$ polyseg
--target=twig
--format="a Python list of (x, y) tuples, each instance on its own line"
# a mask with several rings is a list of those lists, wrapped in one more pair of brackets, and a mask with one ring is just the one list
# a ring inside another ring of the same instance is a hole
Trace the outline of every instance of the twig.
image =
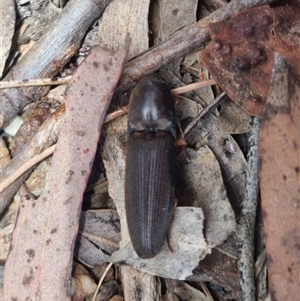
[(107, 274), (110, 268), (112, 267), (113, 263), (109, 263), (102, 276), (99, 281), (97, 288), (93, 296), (92, 301), (95, 301), (96, 299), (96, 297), (103, 282), (105, 277)]
[(210, 38), (208, 24), (224, 20), (241, 11), (255, 6), (267, 4), (276, 1), (274, 0), (234, 0), (212, 13), (210, 15), (194, 24), (190, 27), (184, 29), (175, 34), (168, 40), (160, 44), (153, 47), (147, 51), (128, 62), (125, 66), (124, 71), (120, 79), (117, 91), (119, 93), (127, 90), (135, 84), (143, 75), (151, 73), (166, 65), (177, 58), (201, 48), (208, 42)]
[(199, 115), (195, 118), (193, 120), (185, 129), (181, 136), (183, 136), (180, 138), (182, 138), (188, 135), (189, 132), (193, 129), (200, 119), (204, 117), (208, 112), (210, 112), (216, 108), (222, 103), (224, 99), (225, 93), (222, 93), (213, 101), (206, 107), (201, 111)]
[(11, 81), (1, 81), (0, 84), (0, 89), (14, 88), (19, 87), (39, 86), (54, 85), (59, 85), (67, 83), (71, 78), (73, 76), (68, 76), (64, 78), (60, 78), (56, 80), (52, 80), (51, 78), (28, 79)]
[(39, 154), (32, 158), (23, 165), (18, 169), (10, 176), (6, 178), (3, 182), (0, 183), (0, 194), (17, 179), (23, 174), (30, 169), (35, 165), (47, 157), (54, 153), (56, 145), (53, 145), (40, 154)]
[(243, 301), (251, 301), (255, 300), (255, 279), (254, 256), (254, 235), (256, 215), (257, 206), (258, 190), (258, 140), (260, 121), (257, 117), (252, 118), (252, 128), (248, 138), (249, 148), (248, 155), (247, 153), (248, 168), (246, 172), (246, 184), (245, 195), (242, 204), (242, 211), (237, 224), (237, 230), (235, 235), (237, 248), (237, 264), (240, 277), (239, 278), (240, 283), (241, 299)]
[(184, 86), (172, 89), (172, 93), (176, 95), (179, 94), (185, 93), (190, 91), (195, 90), (209, 86), (215, 85), (217, 84), (215, 80), (213, 79), (208, 79), (210, 80), (206, 80), (194, 83)]
[(111, 113), (107, 114), (106, 118), (105, 119), (104, 123), (107, 123), (111, 121), (128, 113), (128, 107), (126, 106), (123, 107)]

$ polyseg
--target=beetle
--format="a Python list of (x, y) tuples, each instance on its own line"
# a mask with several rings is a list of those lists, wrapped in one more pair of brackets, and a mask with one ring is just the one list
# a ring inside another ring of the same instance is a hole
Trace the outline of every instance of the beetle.
[(174, 206), (174, 199), (175, 151), (174, 142), (176, 139), (176, 122), (174, 110), (174, 100), (168, 86), (154, 78), (143, 78), (138, 84), (133, 91), (130, 98), (128, 114), (128, 129), (126, 162), (125, 173), (125, 208), (129, 233), (133, 247), (139, 257), (144, 258), (153, 258), (160, 250), (167, 234)]

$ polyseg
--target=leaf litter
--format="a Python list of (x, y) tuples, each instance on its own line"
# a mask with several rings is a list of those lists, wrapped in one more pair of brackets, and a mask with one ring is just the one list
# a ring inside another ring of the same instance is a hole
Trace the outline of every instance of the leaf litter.
[[(247, 300), (247, 296), (243, 299), (243, 287), (239, 297), (238, 278), (238, 272), (235, 267), (238, 264), (236, 260), (240, 260), (235, 247), (236, 242), (232, 238), (233, 236), (221, 243), (235, 228), (235, 223), (233, 211), (234, 209), (235, 217), (238, 221), (243, 213), (243, 204), (241, 200), (244, 198), (245, 189), (248, 189), (245, 183), (246, 179), (245, 174), (248, 168), (240, 148), (241, 144), (237, 144), (230, 134), (243, 133), (249, 131), (250, 125), (249, 121), (250, 117), (245, 113), (241, 113), (240, 108), (236, 106), (228, 100), (222, 103), (221, 108), (209, 111), (197, 124), (197, 128), (190, 132), (186, 138), (187, 142), (187, 149), (181, 154), (181, 158), (178, 162), (179, 166), (186, 168), (186, 178), (197, 179), (196, 171), (188, 172), (189, 168), (196, 166), (200, 164), (200, 169), (203, 167), (201, 163), (206, 164), (208, 169), (204, 169), (199, 175), (199, 182), (207, 177), (207, 185), (203, 184), (203, 189), (198, 188), (197, 181), (187, 189), (187, 200), (191, 202), (199, 198), (201, 203), (201, 201), (210, 200), (214, 208), (215, 204), (215, 200), (222, 200), (221, 204), (225, 204), (227, 214), (219, 210), (221, 209), (212, 209), (212, 220), (217, 219), (216, 229), (224, 228), (219, 223), (217, 216), (223, 217), (228, 214), (231, 216), (230, 221), (221, 232), (217, 231), (217, 236), (211, 239), (207, 232), (213, 221), (207, 219), (205, 205), (203, 209), (204, 215), (199, 225), (199, 229), (204, 226), (203, 236), (208, 240), (209, 247), (205, 241), (202, 247), (204, 251), (203, 258), (206, 253), (210, 253), (198, 264), (199, 260), (190, 265), (194, 261), (189, 261), (189, 264), (185, 264), (180, 258), (175, 262), (179, 265), (183, 263), (183, 272), (176, 274), (176, 269), (170, 274), (168, 269), (157, 268), (156, 266), (148, 268), (144, 268), (144, 264), (140, 264), (138, 260), (131, 260), (132, 255), (128, 241), (128, 236), (126, 239), (126, 221), (122, 220), (122, 190), (122, 174), (124, 166), (122, 162), (122, 158), (126, 145), (125, 131), (126, 127), (126, 118), (121, 118), (115, 122), (108, 126), (108, 131), (103, 133), (104, 145), (101, 152), (106, 166), (109, 185), (109, 191), (110, 195), (116, 202), (117, 209), (120, 216), (121, 229), (122, 233), (121, 249), (112, 256), (124, 253), (122, 259), (130, 261), (130, 265), (138, 267), (155, 275), (167, 276), (174, 278), (188, 279), (193, 286), (185, 285), (185, 290), (182, 296), (180, 292), (181, 283), (176, 280), (161, 279), (163, 285), (167, 285), (173, 289), (178, 294), (173, 295), (173, 298), (186, 298), (186, 296), (193, 296), (197, 299), (209, 300), (208, 296), (200, 295), (199, 289), (203, 290), (198, 281), (208, 281), (216, 286), (209, 285), (209, 290), (213, 291), (216, 300), (222, 300), (229, 297), (234, 299)], [(79, 260), (86, 263), (87, 267), (100, 264), (108, 258), (107, 254), (111, 254), (116, 248), (117, 244), (121, 236), (107, 227), (106, 236), (99, 233), (97, 237), (97, 229), (90, 230), (93, 232), (88, 232), (84, 230), (89, 225), (93, 224), (97, 220), (107, 223), (101, 210), (95, 215), (92, 213), (87, 215), (81, 227), (81, 234), (78, 238), (76, 255)], [(143, 272), (139, 272), (126, 266), (121, 266), (121, 272), (125, 299), (130, 301), (130, 296), (136, 296), (137, 293), (143, 293), (146, 300), (153, 300), (159, 298), (157, 293), (160, 289), (157, 288), (158, 283), (155, 278)], [(173, 87), (186, 84), (198, 80), (198, 75), (195, 71), (199, 63), (195, 59), (197, 55), (191, 56), (179, 60), (171, 66), (166, 68), (166, 72), (161, 74), (164, 79)], [(193, 93), (187, 93), (178, 100), (192, 107), (182, 110), (186, 112), (179, 115), (180, 126), (184, 129), (187, 123), (197, 116), (197, 111), (200, 112), (209, 102), (213, 101), (214, 94), (219, 91), (217, 86), (214, 90), (208, 88), (206, 94), (197, 92)], [(287, 28), (292, 32), (287, 36), (297, 37), (297, 20), (293, 22), (291, 6), (283, 9), (279, 6), (275, 8), (258, 7), (269, 16), (268, 12), (276, 10), (283, 16), (283, 24), (285, 24), (281, 29), (275, 26), (275, 32), (284, 42), (287, 35), (282, 30)], [(227, 91), (223, 83), (211, 70), (217, 82), (228, 94), (235, 102), (241, 105), (239, 98)], [(131, 62), (141, 62), (138, 69), (131, 69), (135, 72), (138, 70), (137, 77), (133, 76), (130, 80), (137, 78), (142, 74), (141, 70), (144, 70), (143, 61), (143, 55), (140, 59), (138, 55), (138, 57)], [(230, 15), (226, 10), (229, 5), (225, 5), (223, 17), (219, 13), (212, 14), (212, 18), (206, 20), (219, 21), (226, 16)], [(118, 91), (124, 90), (124, 79), (128, 80), (128, 75), (126, 72), (120, 83)], [(292, 49), (289, 54), (285, 53), (288, 63), (296, 55)], [(168, 57), (164, 62), (156, 59), (157, 66), (153, 70), (159, 68), (163, 62), (165, 64), (170, 59)], [(188, 20), (195, 20), (191, 15), (194, 11), (192, 8), (190, 11), (186, 11), (185, 15), (189, 14)], [(200, 157), (199, 162), (194, 157), (196, 153), (201, 153), (203, 152), (207, 155)], [(273, 67), (272, 58), (270, 54), (266, 63), (270, 65), (270, 71)], [(268, 89), (261, 91), (262, 99), (267, 98), (268, 93)], [(190, 39), (189, 30), (174, 29), (178, 31), (186, 32), (185, 38)], [(159, 53), (153, 49), (153, 52), (149, 52), (153, 58), (157, 58)], [(231, 11), (239, 11), (235, 8), (236, 3), (233, 0), (231, 4)], [(262, 108), (258, 105), (257, 107), (250, 106), (250, 110), (254, 109), (259, 113)], [(289, 240), (284, 240), (282, 244), (287, 248), (291, 245)], [(165, 250), (169, 256), (172, 256), (171, 250), (165, 244)], [(179, 6), (173, 9), (174, 14), (177, 8), (181, 14), (185, 10)], [(30, 277), (31, 273), (28, 273), (29, 277), (22, 278), (25, 282), (32, 281)], [(35, 199), (31, 199), (26, 202), (31, 202), (36, 208), (37, 204)], [(210, 172), (214, 175), (219, 176), (212, 176), (213, 181), (209, 182), (209, 176)], [(209, 192), (209, 187), (218, 187), (218, 189), (214, 189), (213, 193)], [(209, 28), (218, 28), (218, 24), (211, 24)], [(110, 286), (110, 292), (114, 291), (113, 287), (116, 287), (116, 283)], [(207, 5), (205, 9), (201, 8), (201, 12), (212, 8)], [(32, 252), (28, 251), (27, 255), (29, 256), (28, 260), (33, 260), (30, 256)], [(180, 195), (177, 201), (185, 203)], [(162, 29), (159, 29), (159, 35), (164, 36)], [(176, 211), (184, 210), (185, 207), (178, 207)], [(106, 144), (111, 137), (112, 139), (110, 146)], [(259, 1), (255, 4), (265, 4), (265, 1)], [(175, 212), (174, 225), (176, 226), (177, 221)], [(223, 291), (218, 289), (218, 285), (222, 285)], [(193, 232), (191, 230), (190, 235), (197, 234), (197, 231)], [(239, 75), (234, 80), (242, 80)], [(293, 282), (293, 278), (287, 278), (289, 282)], [(239, 18), (237, 14), (236, 18), (244, 19), (242, 14)], [(126, 71), (132, 63), (128, 62)], [(235, 22), (234, 16), (229, 22)], [(280, 284), (274, 286), (280, 290)], [(241, 5), (246, 8), (249, 4), (244, 1), (246, 6)], [(145, 68), (146, 74), (151, 69)], [(270, 293), (274, 294), (273, 285)], [(207, 23), (199, 21), (202, 26)], [(286, 42), (287, 45), (291, 44), (289, 39)], [(202, 236), (197, 235), (197, 239), (192, 239), (195, 241)], [(233, 50), (234, 55), (240, 52)], [(172, 35), (169, 41), (174, 41)], [(176, 245), (174, 241), (169, 246)], [(260, 258), (264, 259), (262, 251)], [(228, 267), (228, 273), (223, 271)], [(207, 38), (200, 37), (200, 39), (207, 40)], [(214, 41), (214, 32), (211, 37)], [(26, 194), (23, 193), (23, 202)], [(238, 75), (242, 74), (243, 72), (240, 70)], [(293, 70), (295, 74), (297, 79), (297, 72)], [(143, 37), (147, 36), (146, 30)], [(236, 36), (231, 34), (231, 39)], [(267, 216), (272, 218), (272, 213)], [(80, 243), (80, 240), (85, 241), (85, 243)], [(188, 185), (192, 183), (186, 180)], [(199, 250), (201, 244), (196, 247)], [(203, 32), (208, 36), (205, 29)], [(102, 251), (103, 257), (99, 256)], [(165, 43), (162, 41), (163, 45), (169, 45)], [(173, 255), (176, 256), (177, 249)], [(269, 82), (266, 76), (265, 81)], [(100, 222), (99, 227), (103, 228)], [(176, 32), (172, 34), (176, 37)], [(269, 237), (267, 236), (267, 246)], [(116, 170), (112, 171), (113, 166)], [(181, 177), (184, 174), (180, 172)], [(286, 238), (287, 234), (282, 236)], [(248, 300), (254, 300), (252, 297)], [(166, 13), (171, 16), (170, 12)], [(247, 89), (242, 90), (244, 93)], [(260, 190), (263, 191), (262, 185)], [(229, 205), (228, 200), (230, 201), (231, 205)], [(143, 5), (147, 5), (145, 1)], [(292, 6), (294, 2), (290, 2)], [(172, 25), (170, 29), (172, 33)], [(183, 195), (184, 189), (181, 191)], [(268, 235), (269, 230), (266, 229)], [(162, 296), (166, 296), (165, 292)], [(118, 42), (115, 46), (118, 47)], [(227, 70), (224, 67), (224, 72)], [(119, 149), (116, 153), (116, 148)], [(276, 17), (274, 23), (276, 24)], [(141, 52), (145, 50), (138, 50)], [(121, 128), (124, 129), (119, 132)], [(260, 280), (263, 282), (267, 280)], [(233, 81), (233, 87), (235, 82)], [(189, 227), (189, 225), (183, 227)], [(207, 192), (205, 193), (207, 187)], [(185, 216), (185, 214), (180, 215)]]

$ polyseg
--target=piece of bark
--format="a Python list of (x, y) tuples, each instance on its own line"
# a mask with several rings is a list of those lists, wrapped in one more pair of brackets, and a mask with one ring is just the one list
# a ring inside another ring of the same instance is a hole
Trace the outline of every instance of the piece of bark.
[(104, 263), (108, 261), (109, 257), (110, 256), (106, 254), (99, 248), (88, 238), (80, 234), (78, 234), (75, 244), (74, 253), (75, 258), (76, 258), (81, 262), (88, 266), (92, 267), (103, 264)]
[[(110, 123), (106, 129), (105, 134), (105, 139), (102, 152), (102, 156), (109, 184), (109, 193), (116, 205), (120, 219), (122, 239), (120, 243), (121, 248), (125, 246), (130, 239), (127, 226), (124, 204), (124, 183), (125, 161), (125, 146), (127, 127), (127, 117), (124, 116)], [(128, 266), (121, 267), (122, 282), (125, 300), (134, 300), (137, 298), (143, 298), (143, 300), (160, 300), (159, 293), (157, 289), (158, 284), (154, 276), (139, 271)]]
[(85, 237), (94, 244), (94, 248), (99, 248), (105, 251), (106, 254), (111, 254), (119, 249), (119, 243), (121, 239), (121, 235), (120, 222), (119, 217), (116, 210), (106, 209), (108, 210), (91, 210), (81, 213), (79, 229), (80, 236), (84, 236)]
[(74, 74), (65, 93), (66, 112), (64, 124), (51, 163), (52, 167), (45, 185), (45, 189), (43, 193), (37, 200), (22, 198), (17, 224), (13, 234), (12, 247), (5, 266), (4, 300), (15, 298), (22, 300), (26, 298), (48, 300), (70, 300), (71, 265), (75, 240), (78, 229), (82, 197), (90, 172), (101, 129), (110, 100), (123, 68), (123, 64), (127, 54), (127, 50), (121, 49), (115, 53), (107, 52), (96, 46)]
[(128, 34), (131, 39), (131, 41), (128, 58), (129, 59), (143, 52), (149, 48), (148, 30), (148, 12), (150, 0), (133, 0), (129, 1), (125, 0), (113, 0), (108, 6), (99, 21), (99, 45), (104, 49), (112, 51), (123, 46), (122, 44)]
[(285, 59), (279, 54), (275, 52), (270, 88), (265, 107), (262, 114), (261, 128), (259, 138), (259, 156), (261, 163), (259, 171), (263, 218), (266, 236), (266, 245), (268, 266), (269, 286), (272, 300), (299, 300), (300, 292), (299, 288), (300, 266), (300, 175), (300, 137), (299, 133), (300, 125), (300, 87)]
[[(58, 132), (63, 122), (64, 118), (64, 105), (55, 111), (52, 115), (40, 128), (37, 132), (32, 138), (23, 148), (0, 173), (0, 179), (3, 180), (11, 175), (19, 168), (31, 158), (35, 155), (40, 153), (51, 145), (56, 142), (58, 136)], [(21, 185), (22, 185), (29, 175), (33, 169), (31, 169), (26, 172), (0, 194), (0, 213), (2, 213), (18, 190)]]
[(217, 82), (233, 101), (251, 115), (260, 117), (269, 90), (270, 78), (274, 60), (274, 52), (279, 52), (286, 58), (299, 82), (300, 82), (300, 59), (299, 49), (300, 45), (299, 34), (300, 20), (299, 22), (300, 6), (299, 1), (289, 0), (282, 1), (282, 5), (272, 8), (266, 5), (248, 10), (240, 13), (228, 20), (209, 25), (212, 41), (201, 54), (201, 60), (208, 69)]
[(128, 62), (125, 66), (125, 68), (118, 85), (117, 93), (126, 91), (128, 89), (144, 75), (155, 71), (175, 59), (198, 49), (210, 40), (208, 27), (209, 23), (217, 22), (225, 19), (229, 17), (233, 14), (251, 7), (268, 3), (274, 2), (274, 0), (235, 0), (209, 15), (209, 16), (201, 20), (189, 27), (175, 34), (168, 40), (158, 45), (153, 47), (144, 53)]
[[(101, 14), (111, 0), (71, 0), (66, 6), (52, 25), (17, 64), (10, 71), (4, 80), (24, 80), (34, 78), (43, 78), (52, 77), (56, 75), (76, 52), (80, 45), (82, 39), (89, 27)], [(1, 90), (0, 99), (2, 104), (0, 114), (0, 128), (24, 107), (29, 103), (37, 100), (46, 93), (50, 89), (43, 87), (33, 87), (29, 88), (14, 88), (6, 90)]]
[(176, 194), (179, 204), (202, 208), (205, 219), (204, 235), (208, 245), (211, 248), (215, 247), (223, 242), (231, 234), (235, 231), (236, 225), (234, 212), (228, 199), (222, 178), (219, 164), (212, 152), (208, 147), (203, 147), (196, 151), (187, 147), (177, 160), (179, 164), (178, 169), (178, 174)]
[(15, 5), (13, 0), (2, 0), (0, 3), (0, 77), (1, 79), (3, 73), (7, 58), (8, 58), (10, 51), (12, 40), (14, 34), (15, 28), (15, 19), (16, 15), (15, 10)]

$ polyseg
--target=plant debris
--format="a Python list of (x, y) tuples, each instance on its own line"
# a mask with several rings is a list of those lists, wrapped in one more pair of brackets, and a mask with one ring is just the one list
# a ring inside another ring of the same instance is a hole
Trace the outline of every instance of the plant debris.
[[(75, 237), (77, 233), (83, 193), (90, 173), (100, 133), (99, 128), (104, 120), (109, 102), (122, 70), (127, 51), (122, 49), (115, 53), (103, 51), (100, 47), (95, 47), (76, 71), (65, 92), (66, 114), (65, 119), (51, 164), (51, 168), (42, 195), (36, 200), (27, 195), (21, 198), (19, 214), (11, 245), (12, 250), (7, 259), (4, 272), (5, 278), (10, 280), (4, 282), (4, 291), (6, 298), (33, 298), (66, 300), (68, 295), (70, 295), (71, 267)], [(53, 256), (60, 260), (52, 261)], [(23, 226), (31, 221), (27, 228)], [(85, 122), (87, 117), (90, 122)]]
[(260, 117), (270, 86), (270, 79), (274, 61), (274, 52), (278, 52), (285, 57), (292, 69), (298, 82), (300, 82), (300, 55), (299, 51), (300, 43), (299, 34), (300, 22), (299, 18), (300, 10), (300, 5), (299, 1), (283, 1), (287, 4), (274, 7), (266, 6), (262, 6), (243, 11), (230, 19), (208, 25), (212, 39), (210, 43), (201, 54), (201, 60), (221, 87), (234, 102), (240, 106), (251, 115)]
[(270, 290), (272, 298), (279, 300), (294, 300), (299, 293), (300, 256), (299, 257), (300, 227), (300, 138), (299, 134), (300, 122), (300, 87), (287, 62), (280, 54), (275, 53), (270, 88), (265, 107), (262, 113), (262, 122), (260, 134), (259, 153), (261, 164), (259, 175), (261, 192), (262, 210), (266, 235), (266, 249), (268, 257), (268, 270)]
[[(14, 298), (74, 300), (141, 300), (266, 301), (271, 299), (298, 300), (297, 281), (299, 277), (299, 175), (299, 77), (299, 22), (300, 6), (298, 0), (209, 0), (171, 3), (167, 0), (113, 0), (54, 0), (16, 1), (16, 21), (13, 27), (13, 11), (6, 25), (15, 29), (3, 28), (7, 33), (2, 62), (5, 66), (0, 87), (1, 106), (0, 111), (1, 140), (0, 149), (0, 243), (0, 293), (5, 301)], [(133, 249), (129, 238), (124, 210), (124, 175), (127, 134), (127, 106), (131, 89), (143, 75), (154, 72), (159, 80), (168, 84), (175, 98), (176, 134), (180, 139), (174, 144), (177, 152), (175, 179), (176, 206), (167, 237), (160, 252), (150, 260), (140, 259)], [(14, 116), (24, 122), (16, 135), (13, 131), (4, 132)], [(35, 158), (54, 153), (53, 157), (38, 163)], [(15, 180), (10, 180), (21, 170), (27, 171)], [(11, 6), (10, 1), (4, 0), (3, 5)], [(125, 38), (129, 33), (131, 44)], [(122, 70), (126, 54), (128, 59)], [(207, 68), (199, 61), (200, 56)]]

